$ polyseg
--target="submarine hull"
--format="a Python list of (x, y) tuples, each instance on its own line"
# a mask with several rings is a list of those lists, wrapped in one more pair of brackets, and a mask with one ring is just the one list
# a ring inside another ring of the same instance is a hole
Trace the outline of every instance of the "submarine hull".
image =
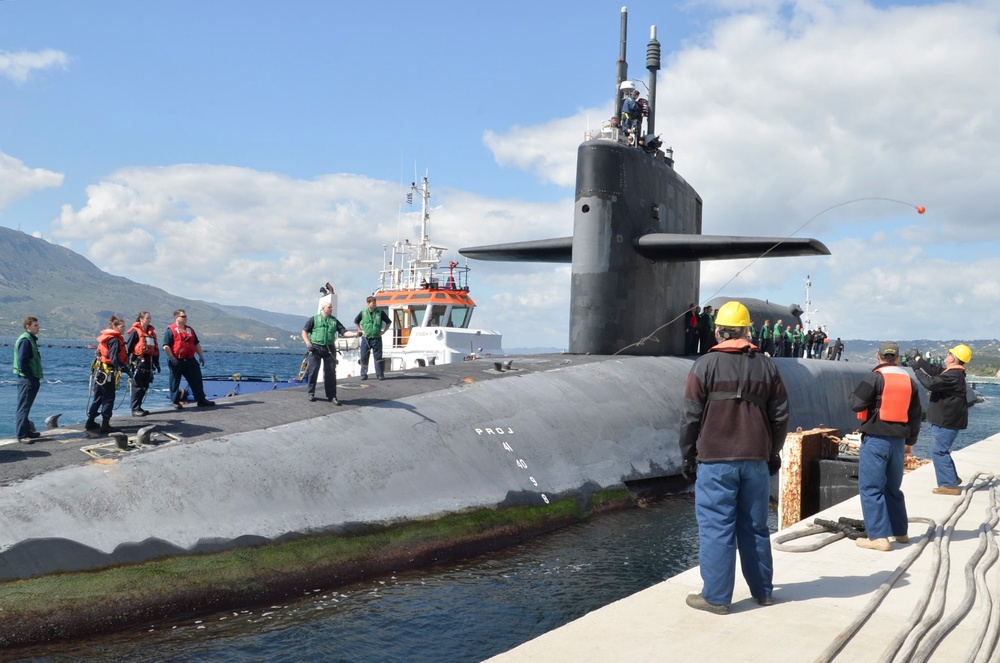
[[(543, 507), (567, 496), (583, 503), (597, 491), (624, 488), (628, 482), (679, 474), (678, 425), (690, 359), (669, 357), (587, 357), (549, 355), (515, 359), (521, 368), (497, 373), (487, 361), (435, 367), (394, 379), (397, 397), (390, 400), (352, 398), (342, 384), (343, 409), (273, 426), (239, 430), (249, 408), (291, 411), (306, 404), (304, 390), (297, 388), (233, 398), (214, 411), (198, 411), (195, 423), (160, 423), (184, 440), (149, 452), (125, 454), (116, 462), (73, 465), (32, 477), (0, 493), (0, 508), (4, 523), (0, 537), (0, 577), (8, 580), (137, 563), (166, 556), (210, 552), (301, 536), (349, 532), (358, 526), (412, 521), (475, 509), (501, 509), (521, 505)], [(791, 402), (791, 428), (824, 425), (849, 430), (855, 421), (846, 403), (848, 395), (868, 368), (811, 360), (778, 359), (777, 364), (787, 384)], [(156, 413), (142, 423), (172, 415)]]

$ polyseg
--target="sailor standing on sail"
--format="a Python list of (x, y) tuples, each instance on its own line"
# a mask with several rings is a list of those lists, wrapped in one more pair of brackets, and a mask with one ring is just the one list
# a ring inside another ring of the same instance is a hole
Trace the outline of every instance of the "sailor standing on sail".
[(354, 321), (359, 334), (363, 335), (361, 343), (361, 366), (360, 370), (361, 380), (367, 380), (369, 356), (373, 355), (376, 375), (378, 380), (384, 380), (382, 333), (391, 326), (391, 321), (384, 310), (376, 308), (377, 300), (373, 295), (366, 298), (366, 307), (356, 317)]
[(335, 339), (338, 334), (347, 337), (357, 336), (357, 332), (347, 332), (345, 327), (332, 314), (332, 303), (328, 301), (322, 304), (320, 312), (306, 321), (301, 336), (309, 352), (307, 363), (307, 377), (309, 402), (316, 401), (315, 391), (321, 365), (323, 371), (326, 400), (340, 406), (336, 391), (336, 356)]
[(633, 90), (630, 96), (626, 97), (623, 102), (622, 109), (622, 114), (623, 126), (627, 132), (637, 134), (640, 130), (642, 118), (641, 107), (638, 100), (640, 94), (639, 90)]
[(716, 614), (728, 614), (734, 589), (737, 549), (740, 557), (742, 573), (753, 597), (761, 605), (772, 604), (773, 566), (767, 520), (769, 503), (770, 477), (780, 469), (779, 452), (784, 442), (789, 416), (786, 388), (773, 361), (745, 339), (751, 322), (747, 307), (733, 300), (720, 307), (715, 322), (719, 342), (693, 364), (686, 383), (679, 438), (683, 476), (695, 482), (696, 513), (699, 529), (699, 559), (703, 585), (701, 593), (687, 596), (688, 606)]

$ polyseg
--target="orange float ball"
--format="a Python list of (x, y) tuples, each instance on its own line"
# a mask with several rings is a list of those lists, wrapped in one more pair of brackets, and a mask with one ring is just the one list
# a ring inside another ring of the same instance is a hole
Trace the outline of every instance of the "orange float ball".
[(925, 211), (925, 207), (923, 206), (918, 206), (916, 209), (919, 214), (923, 214)]

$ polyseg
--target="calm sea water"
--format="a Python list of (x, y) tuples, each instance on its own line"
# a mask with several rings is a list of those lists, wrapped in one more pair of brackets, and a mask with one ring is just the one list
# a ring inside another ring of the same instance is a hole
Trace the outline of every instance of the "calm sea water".
[[(503, 651), (609, 603), (646, 588), (697, 564), (697, 532), (691, 495), (681, 495), (647, 507), (602, 515), (514, 548), (462, 562), (387, 576), (335, 589), (316, 587), (295, 600), (147, 625), (129, 632), (5, 653), (14, 660), (65, 661), (303, 661), (477, 661)], [(93, 350), (43, 347), (49, 383), (43, 385), (36, 408), (41, 412), (62, 411), (82, 422), (89, 363)], [(298, 371), (299, 355), (209, 352), (207, 373), (275, 374), (286, 380)], [(987, 399), (970, 412), (970, 428), (959, 436), (956, 448), (978, 441), (1000, 430), (1000, 386), (984, 386), (981, 391)], [(13, 381), (0, 381), (3, 424), (9, 427), (13, 404)], [(928, 458), (929, 436), (924, 431), (914, 451)], [(165, 374), (161, 374), (154, 386), (165, 389)], [(166, 394), (156, 396), (167, 406)]]
[[(31, 419), (39, 430), (44, 428), (45, 417), (61, 412), (60, 425), (85, 422), (89, 398), (90, 367), (94, 358), (94, 350), (85, 348), (76, 342), (61, 343), (40, 338), (40, 352), (43, 364), (43, 381), (31, 411)], [(276, 376), (283, 381), (297, 376), (303, 355), (294, 351), (272, 351), (266, 350), (251, 352), (236, 348), (206, 349), (206, 365), (202, 370), (205, 375), (253, 375)], [(0, 374), (0, 437), (11, 437), (14, 433), (13, 419), (16, 407), (16, 377), (12, 372), (13, 339), (4, 339), (0, 348), (3, 370)], [(170, 404), (167, 366), (164, 360), (161, 374), (154, 374), (154, 381), (144, 403), (144, 408), (148, 410), (168, 408)], [(122, 380), (115, 402), (115, 414), (129, 416), (130, 399), (127, 380)]]

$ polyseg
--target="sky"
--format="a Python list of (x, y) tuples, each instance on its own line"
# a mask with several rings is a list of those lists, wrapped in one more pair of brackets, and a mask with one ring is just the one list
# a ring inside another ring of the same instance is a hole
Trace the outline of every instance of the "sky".
[[(419, 236), (419, 205), (404, 201), (412, 181), (428, 176), (431, 192), (430, 238), (461, 264), (458, 248), (572, 235), (576, 151), (585, 134), (613, 114), (621, 5), (597, 1), (476, 3), (457, 1), (340, 3), (323, 0), (174, 0), (166, 4), (120, 0), (0, 0), (0, 223), (75, 250), (105, 271), (191, 298), (308, 316), (315, 311), (319, 286), (330, 280), (338, 290), (341, 317), (351, 319), (377, 285), (386, 244)], [(630, 79), (646, 82), (645, 48), (653, 24), (664, 56), (657, 84), (657, 134), (674, 150), (675, 168), (704, 199), (703, 233), (815, 237), (831, 248), (832, 256), (704, 262), (700, 299), (747, 296), (806, 307), (806, 277), (810, 277), (810, 319), (844, 339), (995, 339), (1000, 322), (1000, 91), (994, 70), (1000, 58), (1000, 1), (914, 2), (715, 0), (670, 3), (643, 0), (628, 3)], [(570, 265), (470, 261), (475, 326), (502, 331), (506, 348), (568, 347)]]

